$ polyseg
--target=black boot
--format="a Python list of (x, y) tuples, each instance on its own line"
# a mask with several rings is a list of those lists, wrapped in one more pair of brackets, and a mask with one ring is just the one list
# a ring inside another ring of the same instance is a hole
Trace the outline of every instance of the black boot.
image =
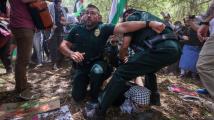
[(150, 100), (150, 105), (161, 106), (160, 100), (160, 96), (159, 92), (155, 92), (157, 93), (151, 93)]
[(161, 105), (160, 100), (160, 95), (158, 91), (157, 84), (157, 79), (155, 73), (152, 73), (145, 75), (145, 81), (144, 86), (151, 91), (150, 101), (150, 105), (154, 105), (159, 106)]

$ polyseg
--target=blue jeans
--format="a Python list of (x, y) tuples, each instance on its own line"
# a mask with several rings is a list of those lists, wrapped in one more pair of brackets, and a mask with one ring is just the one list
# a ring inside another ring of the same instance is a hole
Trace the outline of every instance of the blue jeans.
[(34, 34), (33, 42), (33, 46), (35, 51), (34, 50), (35, 54), (36, 52), (37, 64), (42, 64), (43, 60), (42, 52), (43, 52), (42, 48), (43, 36), (41, 31), (37, 32)]

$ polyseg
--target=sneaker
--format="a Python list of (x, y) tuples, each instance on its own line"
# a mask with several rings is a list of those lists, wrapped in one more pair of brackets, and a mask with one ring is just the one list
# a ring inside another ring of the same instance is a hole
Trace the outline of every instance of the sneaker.
[(44, 65), (40, 63), (41, 64), (37, 64), (36, 67), (42, 67)]
[(92, 109), (90, 111), (86, 111), (88, 110), (84, 108), (82, 112), (85, 119), (88, 120), (105, 120), (105, 114), (101, 113), (98, 108)]
[(86, 102), (86, 105), (87, 109), (94, 109), (98, 107), (98, 102)]
[(200, 89), (198, 89), (195, 91), (199, 94), (209, 94), (207, 90), (204, 88)]
[(85, 107), (82, 112), (85, 119), (89, 119), (93, 117), (95, 113), (96, 110), (94, 109), (89, 110)]

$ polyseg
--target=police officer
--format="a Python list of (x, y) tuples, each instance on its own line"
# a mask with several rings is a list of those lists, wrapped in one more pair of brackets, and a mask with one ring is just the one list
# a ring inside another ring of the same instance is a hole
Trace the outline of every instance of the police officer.
[[(135, 50), (135, 54), (130, 58), (126, 61), (125, 56), (127, 55), (121, 56), (121, 59), (125, 59), (125, 64), (119, 66), (113, 75), (108, 85), (105, 89), (101, 97), (101, 101), (98, 107), (95, 111), (93, 115), (86, 117), (93, 119), (104, 119), (105, 114), (107, 110), (117, 98), (120, 94), (125, 86), (127, 81), (129, 81), (139, 76), (147, 74), (151, 74), (151, 77), (156, 77), (152, 75), (162, 68), (177, 61), (181, 53), (180, 46), (177, 40), (176, 41), (176, 36), (173, 36), (173, 31), (167, 27), (159, 34), (148, 27), (144, 28), (146, 29), (141, 29), (135, 32), (129, 33), (124, 37), (124, 45), (121, 47), (122, 51), (126, 52), (129, 45), (131, 45)], [(133, 21), (131, 20), (140, 21), (147, 21), (147, 23), (152, 20), (163, 22), (162, 20), (151, 14), (147, 12), (142, 11), (132, 10), (131, 12), (132, 14), (128, 16), (127, 20), (125, 14), (125, 20)], [(151, 78), (154, 79), (156, 78)]]
[[(157, 33), (154, 32), (149, 29), (143, 29), (145, 30), (141, 30), (134, 33), (126, 33), (124, 38), (123, 43), (119, 52), (120, 60), (124, 63), (126, 63), (128, 59), (128, 49), (129, 47), (133, 49), (135, 53), (141, 52), (144, 51), (144, 47), (146, 47), (145, 45), (143, 46), (141, 45), (145, 43), (142, 43), (143, 38), (144, 39), (148, 39), (148, 38), (156, 35)], [(145, 77), (144, 86), (150, 90), (151, 91), (150, 100), (150, 105), (160, 105), (160, 95), (158, 91), (157, 83), (157, 79), (155, 73), (152, 72), (150, 73), (145, 74)], [(141, 20), (141, 11), (138, 11), (134, 9), (130, 9), (123, 13), (123, 19), (124, 23), (126, 21), (139, 20), (137, 21)], [(152, 16), (149, 14), (151, 18), (143, 18), (146, 20), (154, 19), (155, 18), (160, 21), (160, 19), (158, 19), (154, 16)], [(132, 42), (131, 42), (129, 37), (132, 37)], [(164, 24), (166, 23), (163, 20)], [(168, 25), (167, 23), (166, 25)], [(154, 72), (156, 72), (155, 70)]]
[[(83, 100), (86, 94), (86, 88), (90, 81), (91, 89), (91, 102), (96, 104), (98, 94), (103, 81), (110, 75), (111, 70), (108, 66), (103, 60), (102, 56), (106, 42), (109, 36), (115, 33), (123, 33), (132, 32), (140, 29), (146, 27), (146, 22), (142, 21), (134, 21), (122, 23), (116, 25), (108, 24), (103, 24), (101, 21), (101, 16), (99, 10), (96, 6), (89, 4), (87, 7), (85, 12), (81, 19), (83, 19), (83, 24), (80, 24), (73, 27), (68, 36), (61, 44), (60, 47), (62, 53), (73, 60), (76, 64), (72, 91), (72, 95), (75, 101), (79, 101)], [(148, 24), (151, 28), (158, 32), (162, 31), (165, 27), (165, 25), (159, 22), (153, 21)]]

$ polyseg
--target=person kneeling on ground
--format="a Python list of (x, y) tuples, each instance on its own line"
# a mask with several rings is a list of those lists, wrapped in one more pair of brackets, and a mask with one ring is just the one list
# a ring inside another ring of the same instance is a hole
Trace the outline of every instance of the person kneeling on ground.
[[(120, 107), (121, 112), (124, 113), (132, 114), (133, 113), (138, 113), (150, 110), (150, 99), (151, 91), (148, 89), (142, 86), (140, 86), (134, 83), (128, 82), (125, 86), (122, 91), (117, 98), (113, 103), (113, 106), (118, 107)], [(96, 109), (92, 109), (96, 106), (94, 106), (88, 102), (87, 101), (86, 106), (84, 109), (85, 116), (92, 116), (94, 114), (95, 110)]]
[[(128, 34), (124, 37), (123, 41), (128, 43), (126, 45), (130, 45), (137, 50), (134, 55), (126, 61), (126, 54), (120, 58), (125, 61), (124, 64), (120, 65), (114, 73), (109, 83), (101, 96), (101, 101), (98, 106), (95, 110), (94, 114), (90, 116), (85, 116), (86, 118), (96, 120), (101, 120), (105, 119), (105, 115), (108, 109), (114, 102), (118, 97), (123, 90), (125, 83), (139, 76), (150, 74), (153, 74), (162, 68), (175, 62), (179, 59), (181, 54), (181, 50), (179, 42), (174, 34), (172, 29), (167, 26), (163, 31), (157, 32), (151, 29), (151, 25), (146, 27), (141, 29), (137, 31)], [(155, 20), (160, 22), (164, 22), (157, 17), (147, 12), (143, 11), (139, 11), (135, 10), (131, 15), (125, 16), (124, 20), (137, 21), (149, 21), (147, 22), (149, 25), (151, 20)], [(156, 83), (154, 81), (153, 85), (152, 93), (156, 87)], [(124, 47), (124, 53), (128, 53), (126, 52), (128, 47)]]
[(72, 89), (72, 96), (76, 102), (80, 102), (85, 98), (88, 84), (90, 83), (91, 87), (91, 97), (90, 102), (94, 103), (98, 102), (97, 98), (100, 91), (100, 88), (104, 80), (109, 76), (110, 76), (108, 66), (102, 57), (106, 43), (110, 35), (122, 33), (132, 32), (146, 27), (147, 25), (152, 29), (157, 32), (161, 32), (165, 28), (164, 24), (160, 22), (152, 21), (148, 24), (144, 21), (133, 21), (121, 23), (115, 25), (111, 24), (103, 24), (101, 21), (101, 17), (99, 9), (96, 6), (89, 4), (86, 9), (82, 17), (83, 24), (77, 25), (73, 27), (68, 36), (61, 44), (60, 47), (62, 53), (73, 60), (75, 64), (75, 72)]

